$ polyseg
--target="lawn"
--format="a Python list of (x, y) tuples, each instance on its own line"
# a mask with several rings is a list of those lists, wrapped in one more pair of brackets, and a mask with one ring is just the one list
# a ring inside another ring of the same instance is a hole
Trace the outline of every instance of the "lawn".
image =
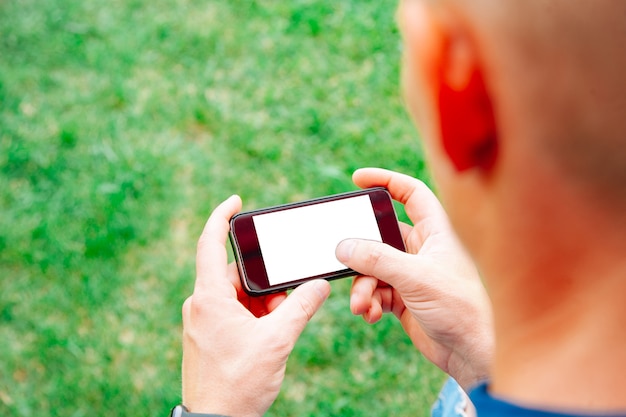
[[(401, 44), (394, 20), (395, 0), (282, 1), (152, 0), (5, 0), (0, 3), (0, 331), (0, 412), (20, 416), (165, 415), (180, 399), (180, 306), (193, 287), (195, 242), (212, 207), (233, 193), (241, 194), (246, 210), (353, 189), (349, 175), (360, 166), (380, 166), (426, 178), (419, 138), (404, 111), (398, 85)], [(426, 416), (443, 377), (412, 346), (395, 319), (388, 317), (372, 327), (350, 313), (348, 306), (349, 280), (333, 281), (333, 295), (305, 331), (290, 359), (283, 389), (268, 416), (373, 415)]]

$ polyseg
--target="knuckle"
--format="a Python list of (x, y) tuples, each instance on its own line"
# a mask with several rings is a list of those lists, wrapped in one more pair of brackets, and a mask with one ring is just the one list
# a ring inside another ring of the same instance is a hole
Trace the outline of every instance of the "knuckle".
[(207, 232), (204, 232), (198, 239), (197, 241), (196, 248), (198, 252), (203, 252), (203, 249), (209, 246), (210, 237)]
[(304, 318), (305, 318), (307, 322), (312, 318), (315, 312), (315, 307), (311, 301), (311, 300), (305, 297), (305, 298), (300, 299), (299, 302), (300, 307), (304, 314)]
[[(191, 317), (209, 317), (214, 314), (211, 304), (205, 297), (200, 297), (197, 295), (191, 295), (185, 302), (183, 306), (184, 309), (187, 308)], [(186, 303), (187, 307), (184, 307)]]
[(183, 302), (182, 307), (182, 316), (184, 320), (189, 314), (191, 309), (192, 300), (192, 296), (190, 296)]
[(383, 272), (386, 268), (385, 266), (387, 258), (386, 256), (386, 252), (381, 244), (374, 244), (372, 245), (368, 245), (367, 250), (365, 257), (365, 262), (371, 273), (376, 276), (378, 273)]
[(286, 359), (295, 346), (296, 341), (292, 338), (290, 334), (283, 334), (282, 337), (274, 337), (270, 339), (266, 340), (265, 346), (270, 346), (272, 351), (278, 354), (281, 361)]

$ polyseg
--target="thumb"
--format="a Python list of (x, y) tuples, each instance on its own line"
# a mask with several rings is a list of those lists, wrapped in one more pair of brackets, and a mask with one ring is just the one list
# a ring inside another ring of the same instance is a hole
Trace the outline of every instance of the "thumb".
[(387, 244), (371, 240), (355, 239), (347, 239), (339, 243), (336, 250), (336, 256), (338, 260), (348, 267), (362, 275), (371, 276), (385, 282), (395, 288), (402, 293), (411, 289), (410, 277), (409, 272), (416, 268), (410, 264), (415, 263), (415, 256), (406, 253), (394, 248)]
[(330, 294), (330, 284), (324, 280), (314, 280), (301, 285), (295, 289), (291, 293), (271, 314), (277, 328), (285, 329), (289, 333), (288, 336), (293, 338), (294, 342), (304, 329), (308, 322), (323, 304)]

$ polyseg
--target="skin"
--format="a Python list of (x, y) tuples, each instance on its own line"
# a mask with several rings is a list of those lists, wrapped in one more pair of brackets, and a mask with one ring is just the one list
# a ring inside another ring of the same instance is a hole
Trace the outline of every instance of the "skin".
[[(626, 67), (621, 49), (626, 33), (614, 16), (623, 16), (626, 10), (624, 2), (606, 1), (592, 3), (537, 0), (517, 4), (514, 11), (505, 10), (507, 3), (484, 0), (473, 3), (458, 1), (425, 2), (406, 0), (400, 5), (399, 16), (407, 51), (404, 63), (404, 92), (411, 113), (424, 132), (424, 142), (438, 189), (453, 227), (481, 271), (493, 303), (496, 342), (489, 384), (493, 394), (532, 406), (589, 411), (626, 410), (626, 400), (619, 388), (626, 380), (620, 370), (626, 365), (624, 321), (626, 310), (620, 296), (626, 288), (626, 262), (623, 254), (626, 247), (623, 162), (615, 160), (626, 141), (624, 118), (614, 116), (617, 109), (626, 109), (626, 93), (616, 69)], [(470, 105), (478, 100), (491, 102), (497, 119), (491, 137), (498, 139), (496, 163), (486, 166), (477, 158), (471, 168), (459, 169), (455, 162), (458, 155), (446, 148), (446, 142), (460, 143), (460, 149), (470, 149), (476, 138), (445, 137), (442, 120), (454, 120), (455, 110), (439, 104), (437, 92), (444, 85), (470, 96), (462, 109), (481, 117)], [(468, 91), (464, 88), (476, 71), (486, 80), (485, 91)], [(545, 66), (533, 71), (522, 59), (531, 53)], [(547, 20), (534, 29), (528, 29), (529, 16), (540, 18), (548, 12)], [(587, 33), (576, 25), (581, 20), (588, 21)], [(561, 68), (561, 61), (581, 64)], [(591, 63), (584, 60), (587, 55), (599, 58)], [(580, 120), (571, 117), (583, 113)], [(575, 26), (578, 34), (569, 32)]]
[(268, 409), (278, 394), (285, 370), (287, 358), (307, 322), (321, 306), (330, 293), (330, 284), (325, 281), (313, 281), (299, 287), (287, 298), (285, 294), (256, 298), (250, 298), (243, 292), (235, 264), (227, 265), (227, 251), (225, 245), (228, 235), (230, 218), (241, 209), (241, 198), (233, 196), (217, 207), (211, 215), (198, 242), (197, 255), (196, 281), (193, 295), (186, 300), (183, 306), (183, 360), (182, 369), (183, 391), (183, 404), (192, 412), (200, 413), (204, 412), (235, 416), (260, 416)]
[(415, 346), (430, 360), (445, 371), (456, 377), (459, 383), (467, 388), (488, 376), (493, 344), (491, 313), (487, 296), (475, 267), (453, 232), (443, 209), (433, 193), (421, 182), (408, 176), (380, 169), (369, 168), (356, 171), (353, 177), (356, 184), (362, 187), (385, 186), (396, 200), (404, 204), (408, 215), (415, 226), (401, 224), (407, 250), (407, 254), (376, 242), (361, 240), (342, 241), (337, 250), (337, 258), (346, 265), (357, 267), (359, 272), (366, 274), (355, 279), (351, 293), (350, 307), (354, 314), (361, 314), (369, 324), (378, 321), (384, 312), (391, 312), (399, 319)]
[[(420, 130), (441, 203), (419, 180), (380, 169), (358, 170), (354, 175), (355, 184), (364, 187), (383, 185), (402, 203), (415, 226), (401, 225), (409, 253), (402, 253), (379, 243), (347, 239), (337, 247), (337, 259), (362, 274), (353, 283), (350, 305), (353, 312), (372, 324), (388, 311), (396, 315), (418, 350), (467, 388), (488, 377), (490, 393), (526, 406), (592, 412), (626, 411), (622, 388), (626, 382), (626, 333), (622, 327), (626, 319), (626, 256), (626, 166), (622, 158), (626, 137), (626, 87), (623, 82), (626, 2), (618, 0), (527, 0), (518, 3), (493, 0), (404, 0), (397, 14), (405, 45), (402, 81), (407, 107)], [(290, 294), (252, 300), (242, 294), (234, 265), (227, 266), (224, 246), (230, 217), (240, 209), (241, 202), (235, 196), (215, 210), (199, 242), (196, 289), (183, 308), (184, 327), (183, 400), (193, 411), (216, 412), (233, 415), (263, 415), (278, 394), (287, 357), (306, 323), (329, 293), (327, 282), (308, 283)]]

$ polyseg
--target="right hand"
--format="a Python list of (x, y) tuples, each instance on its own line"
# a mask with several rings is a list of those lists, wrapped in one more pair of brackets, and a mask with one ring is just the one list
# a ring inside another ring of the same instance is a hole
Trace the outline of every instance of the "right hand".
[(352, 179), (360, 188), (382, 186), (388, 189), (394, 199), (405, 205), (406, 211), (414, 226), (400, 223), (406, 246), (407, 254), (380, 242), (352, 239), (341, 242), (337, 249), (337, 258), (348, 267), (362, 274), (354, 280), (351, 292), (351, 309), (353, 313), (362, 315), (367, 322), (373, 323), (379, 320), (384, 312), (392, 312), (399, 320), (413, 343), (429, 360), (456, 379), (466, 390), (474, 384), (488, 377), (492, 359), (494, 342), (490, 301), (475, 266), (459, 242), (440, 203), (432, 192), (421, 181), (405, 175), (381, 169), (368, 168), (356, 171)]

